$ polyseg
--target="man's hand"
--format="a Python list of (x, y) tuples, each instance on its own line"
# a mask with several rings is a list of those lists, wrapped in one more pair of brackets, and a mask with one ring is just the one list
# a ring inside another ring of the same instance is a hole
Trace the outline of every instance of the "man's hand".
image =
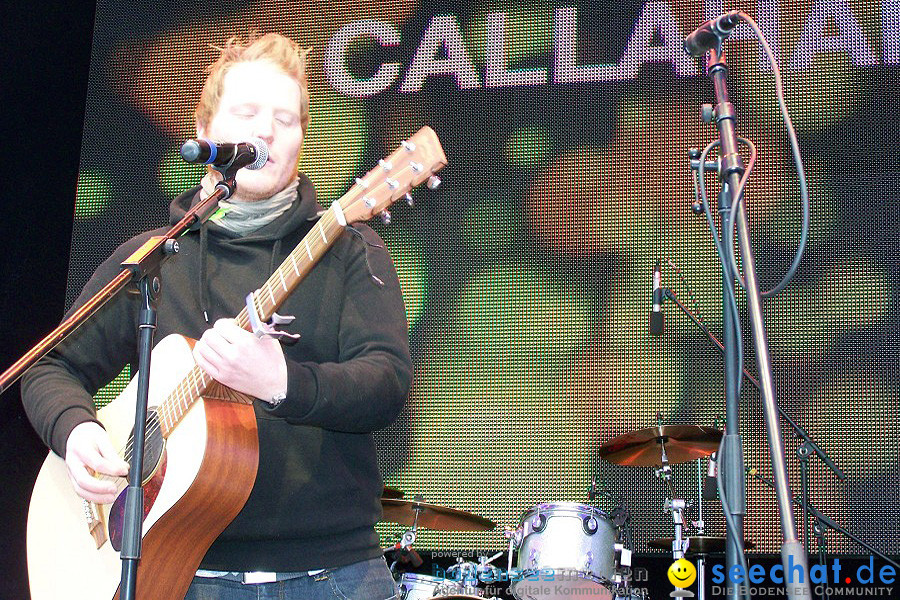
[(70, 479), (77, 494), (87, 500), (104, 504), (112, 503), (118, 495), (117, 481), (97, 479), (93, 474), (123, 477), (127, 475), (129, 467), (128, 463), (120, 457), (113, 446), (105, 429), (95, 422), (84, 422), (74, 428), (67, 439), (65, 461)]
[(252, 333), (239, 327), (233, 319), (219, 319), (201, 338), (194, 346), (193, 355), (198, 365), (215, 380), (235, 390), (266, 401), (287, 391), (287, 367), (282, 348), (278, 341), (268, 337), (258, 338)]

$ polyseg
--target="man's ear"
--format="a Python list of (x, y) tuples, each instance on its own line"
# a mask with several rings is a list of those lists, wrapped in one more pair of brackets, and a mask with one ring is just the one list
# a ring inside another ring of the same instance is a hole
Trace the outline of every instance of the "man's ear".
[(195, 121), (195, 127), (196, 135), (198, 139), (206, 138), (205, 129), (199, 122), (200, 121)]

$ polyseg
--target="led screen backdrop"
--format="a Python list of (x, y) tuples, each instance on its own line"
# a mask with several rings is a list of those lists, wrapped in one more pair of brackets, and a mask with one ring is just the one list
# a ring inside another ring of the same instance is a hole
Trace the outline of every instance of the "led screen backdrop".
[[(662, 510), (665, 493), (650, 469), (617, 467), (600, 461), (597, 446), (616, 435), (662, 422), (712, 425), (724, 412), (721, 356), (698, 329), (669, 302), (665, 335), (652, 339), (647, 331), (652, 265), (662, 259), (663, 279), (714, 332), (722, 332), (719, 264), (705, 220), (691, 211), (694, 195), (686, 151), (714, 140), (715, 130), (698, 119), (700, 104), (714, 99), (701, 65), (680, 50), (684, 34), (731, 5), (677, 1), (564, 3), (487, 1), (267, 2), (176, 3), (156, 10), (141, 2), (101, 1), (98, 6), (70, 273), (70, 301), (102, 258), (131, 234), (166, 223), (168, 199), (197, 182), (203, 170), (182, 164), (176, 150), (193, 132), (192, 111), (215, 47), (234, 34), (278, 31), (311, 48), (312, 119), (300, 167), (315, 183), (325, 207), (414, 130), (427, 123), (437, 131), (451, 163), (437, 192), (417, 191), (415, 207), (397, 206), (390, 226), (375, 223), (398, 267), (408, 313), (416, 374), (408, 406), (397, 424), (377, 435), (386, 483), (436, 503), (477, 513), (512, 527), (522, 512), (543, 501), (584, 501), (592, 477), (627, 504), (633, 515), (636, 550), (673, 529)], [(749, 7), (777, 50), (810, 181), (812, 220), (808, 250), (794, 283), (764, 305), (780, 403), (833, 457), (849, 476), (841, 483), (816, 459), (810, 464), (814, 504), (885, 552), (900, 553), (898, 443), (900, 404), (898, 273), (900, 171), (896, 149), (900, 12), (894, 0), (759, 1)], [(740, 27), (728, 43), (730, 83), (740, 133), (756, 142), (760, 158), (747, 195), (761, 282), (770, 288), (781, 279), (796, 249), (800, 232), (799, 189), (773, 92), (773, 76), (748, 28)], [(750, 480), (747, 534), (761, 552), (776, 551), (779, 537), (773, 493), (762, 484)], [(744, 381), (741, 422), (747, 464), (771, 475), (759, 395)], [(417, 544), (422, 548), (491, 550), (506, 547), (501, 532), (459, 534), (421, 531)], [(676, 466), (677, 487), (688, 499), (697, 499), (698, 464)], [(706, 503), (707, 533), (724, 531), (720, 506)], [(799, 485), (795, 439), (786, 432), (791, 480)], [(857, 548), (829, 534), (829, 551), (856, 552)], [(384, 542), (394, 541), (401, 528), (383, 525)], [(747, 366), (755, 372), (752, 347), (747, 343)]]

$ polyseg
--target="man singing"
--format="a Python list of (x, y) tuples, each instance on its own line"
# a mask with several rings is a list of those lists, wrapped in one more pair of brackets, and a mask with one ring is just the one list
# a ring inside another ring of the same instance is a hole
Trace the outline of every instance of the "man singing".
[[(176, 333), (199, 339), (192, 352), (198, 366), (216, 381), (253, 397), (259, 442), (259, 468), (248, 502), (208, 550), (186, 598), (228, 600), (257, 598), (382, 600), (395, 597), (396, 589), (382, 555), (374, 525), (381, 518), (381, 482), (372, 433), (395, 420), (407, 397), (412, 375), (404, 307), (396, 272), (377, 235), (366, 226), (357, 226), (358, 236), (345, 231), (278, 311), (298, 317), (291, 328), (302, 336), (294, 346), (284, 346), (270, 337), (259, 338), (234, 323), (248, 292), (256, 290), (316, 223), (317, 205), (311, 182), (296, 169), (309, 115), (305, 51), (283, 36), (271, 33), (247, 43), (230, 40), (209, 71), (195, 115), (198, 136), (221, 142), (242, 142), (258, 136), (269, 146), (269, 160), (260, 170), (239, 170), (236, 192), (203, 227), (180, 238), (180, 252), (162, 266), (157, 338)], [(137, 364), (138, 296), (121, 293), (23, 377), (22, 396), (29, 417), (42, 439), (65, 460), (72, 485), (81, 497), (101, 504), (115, 500), (117, 483), (94, 475), (126, 476), (128, 468), (97, 419), (91, 396), (129, 364)], [(75, 306), (81, 303), (117, 274), (120, 262), (160, 229), (130, 239), (96, 270)], [(174, 224), (199, 197), (212, 191), (219, 173), (210, 171), (199, 185), (176, 198), (169, 209)]]

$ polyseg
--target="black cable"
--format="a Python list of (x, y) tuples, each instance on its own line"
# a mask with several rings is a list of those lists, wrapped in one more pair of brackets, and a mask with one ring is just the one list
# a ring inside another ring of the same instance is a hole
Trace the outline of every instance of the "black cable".
[[(774, 74), (777, 102), (785, 124), (799, 180), (801, 199), (802, 223), (799, 244), (791, 265), (779, 284), (772, 289), (760, 292), (761, 297), (771, 297), (781, 292), (790, 282), (796, 274), (808, 240), (810, 217), (810, 207), (807, 181), (795, 129), (787, 110), (780, 69), (773, 52), (758, 25), (750, 16), (742, 12), (741, 17), (754, 31), (773, 69)], [(746, 173), (739, 188), (739, 193), (735, 195), (736, 201), (732, 204), (728, 232), (729, 248), (733, 248), (735, 232), (734, 225), (739, 203), (741, 199), (746, 178)], [(736, 263), (733, 252), (729, 256), (736, 281), (746, 290), (745, 284)]]
[[(736, 373), (736, 381), (735, 386), (738, 399), (740, 396), (742, 380), (741, 375), (743, 368), (743, 349), (742, 334), (740, 326), (740, 315), (737, 307), (735, 291), (733, 287), (723, 286), (724, 300), (732, 314), (732, 319), (734, 324), (733, 331), (736, 338), (736, 343), (738, 363)], [(727, 254), (723, 247), (709, 204), (706, 190), (704, 173), (705, 169), (701, 168), (698, 172), (698, 182), (700, 198), (717, 251), (721, 266), (723, 275), (730, 273), (726, 258)], [(708, 154), (712, 149), (720, 145), (720, 140), (715, 140), (704, 148), (699, 159), (700, 165), (704, 165)], [(745, 177), (749, 174), (750, 170), (745, 172)]]
[[(744, 541), (738, 537), (738, 531), (732, 515), (722, 480), (722, 469), (717, 469), (716, 476), (716, 481), (721, 503), (723, 507), (723, 511), (727, 524), (727, 533), (732, 537), (735, 547), (744, 549)], [(745, 552), (741, 552), (740, 557), (741, 565), (743, 569), (744, 578), (743, 593), (741, 594), (745, 600), (748, 600), (748, 584), (749, 570)], [(724, 435), (720, 442), (718, 453), (720, 460), (724, 456), (723, 452), (725, 439)]]
[(365, 237), (355, 226), (351, 224), (344, 229), (359, 238), (364, 243), (364, 257), (368, 272), (374, 282), (380, 287), (384, 287), (384, 281), (377, 277), (372, 269), (369, 259), (369, 248), (385, 249), (384, 245), (375, 243), (368, 241)]

